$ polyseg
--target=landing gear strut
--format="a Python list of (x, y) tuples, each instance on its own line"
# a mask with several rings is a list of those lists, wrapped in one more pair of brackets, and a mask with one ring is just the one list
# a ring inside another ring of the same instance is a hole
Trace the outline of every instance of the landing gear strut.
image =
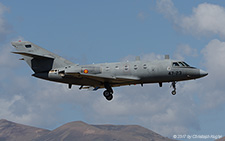
[(111, 101), (113, 98), (113, 94), (112, 96), (113, 92), (113, 91), (110, 85), (111, 84), (105, 83), (104, 85), (106, 89), (103, 93), (103, 94), (108, 101)]
[(172, 86), (174, 90), (170, 93), (172, 93), (172, 95), (176, 95), (176, 82), (174, 80), (171, 85)]

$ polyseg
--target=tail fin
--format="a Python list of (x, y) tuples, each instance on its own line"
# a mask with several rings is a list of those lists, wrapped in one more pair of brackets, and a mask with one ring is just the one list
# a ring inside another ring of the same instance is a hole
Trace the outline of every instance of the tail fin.
[(23, 58), (28, 64), (35, 73), (43, 72), (47, 72), (51, 70), (56, 68), (60, 68), (72, 65), (76, 65), (75, 64), (57, 55), (42, 48), (30, 42), (26, 41), (20, 41), (18, 42), (12, 42), (12, 44), (16, 49), (17, 51), (11, 53), (19, 54), (23, 56)]

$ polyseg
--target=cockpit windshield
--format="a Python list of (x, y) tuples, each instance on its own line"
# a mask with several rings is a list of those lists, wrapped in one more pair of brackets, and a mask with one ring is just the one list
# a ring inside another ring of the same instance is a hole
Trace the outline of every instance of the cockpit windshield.
[(185, 66), (189, 67), (191, 66), (184, 62), (181, 63), (185, 64)]
[(172, 65), (174, 67), (190, 67), (190, 65), (186, 64), (188, 63), (182, 62), (173, 62)]

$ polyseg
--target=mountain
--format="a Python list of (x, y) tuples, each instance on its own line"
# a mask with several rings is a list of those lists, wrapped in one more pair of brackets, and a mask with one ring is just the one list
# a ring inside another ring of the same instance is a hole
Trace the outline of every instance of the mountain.
[(162, 141), (172, 141), (172, 139), (167, 138), (160, 135), (152, 131), (140, 126), (136, 125), (92, 125), (79, 121), (71, 122), (63, 125), (51, 131), (43, 129), (28, 126), (19, 124), (5, 120), (0, 120), (0, 141), (28, 141), (69, 141), (96, 141), (137, 141), (141, 140), (144, 141), (155, 141), (153, 140)]
[(0, 141), (28, 141), (46, 134), (51, 131), (43, 129), (42, 129), (34, 127), (24, 125), (15, 123), (13, 122), (8, 121), (4, 119), (3, 119), (1, 120), (0, 121)]
[(140, 140), (145, 141), (153, 140), (162, 141), (167, 141), (171, 139), (169, 139), (164, 137), (154, 132), (140, 126), (134, 125), (90, 125), (85, 123), (81, 121), (77, 121), (75, 122), (71, 122), (64, 125), (56, 129), (41, 137), (36, 139), (38, 141), (40, 140), (45, 141), (63, 141), (61, 140), (69, 141), (73, 140), (98, 141), (128, 141), (126, 140), (132, 141), (136, 141)]
[(225, 137), (222, 137), (222, 138), (215, 140), (218, 141), (225, 141)]

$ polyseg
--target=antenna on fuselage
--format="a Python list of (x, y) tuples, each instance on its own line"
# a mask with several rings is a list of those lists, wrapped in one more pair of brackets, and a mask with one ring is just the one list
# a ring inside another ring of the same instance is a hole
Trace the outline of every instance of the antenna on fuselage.
[(135, 61), (140, 61), (140, 56), (136, 56), (135, 59)]
[(165, 55), (165, 59), (170, 59), (169, 55)]

